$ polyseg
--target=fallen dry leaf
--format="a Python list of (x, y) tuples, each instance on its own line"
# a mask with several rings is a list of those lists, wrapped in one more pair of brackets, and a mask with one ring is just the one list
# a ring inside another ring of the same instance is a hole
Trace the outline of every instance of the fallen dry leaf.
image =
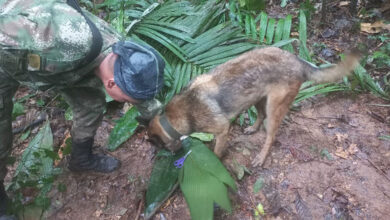
[(360, 150), (357, 148), (357, 144), (351, 144), (347, 150), (350, 155), (352, 155), (358, 152)]
[(339, 4), (340, 7), (349, 5), (351, 3), (348, 1), (341, 1)]
[(361, 31), (364, 32), (372, 34), (380, 33), (383, 29), (389, 30), (390, 32), (390, 24), (384, 24), (383, 21), (376, 21), (378, 22), (370, 23), (361, 23)]
[(54, 166), (58, 166), (59, 164), (63, 158), (63, 150), (66, 146), (66, 141), (69, 137), (70, 139), (70, 132), (68, 129), (65, 134), (65, 137), (62, 144), (61, 145), (59, 150), (58, 151), (58, 155), (59, 159), (54, 161)]
[(348, 152), (344, 151), (342, 147), (338, 147), (335, 153), (335, 155), (344, 159), (348, 159), (349, 155)]
[(334, 128), (335, 126), (333, 124), (329, 123), (327, 127), (330, 128)]
[(349, 148), (345, 150), (341, 147), (337, 147), (335, 154), (335, 155), (344, 159), (346, 159), (352, 155), (353, 155), (359, 151), (358, 147), (357, 149), (357, 144), (352, 144), (348, 147)]
[(335, 133), (337, 134), (335, 134), (337, 141), (338, 142), (342, 142), (346, 139), (348, 138), (348, 134)]
[(298, 37), (299, 35), (299, 33), (297, 32), (293, 32), (292, 31), (291, 36)]
[(103, 212), (102, 210), (96, 210), (95, 212), (95, 216), (98, 217), (100, 217)]

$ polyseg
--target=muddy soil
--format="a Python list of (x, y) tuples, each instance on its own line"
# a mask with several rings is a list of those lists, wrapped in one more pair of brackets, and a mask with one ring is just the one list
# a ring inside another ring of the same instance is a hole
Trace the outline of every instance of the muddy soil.
[[(390, 109), (379, 105), (389, 103), (369, 94), (338, 93), (309, 99), (292, 109), (279, 129), (273, 148), (263, 168), (252, 168), (251, 162), (264, 144), (265, 134), (263, 127), (259, 132), (252, 135), (243, 135), (243, 127), (234, 124), (231, 131), (226, 154), (222, 161), (236, 181), (238, 188), (238, 192), (229, 192), (233, 207), (233, 212), (229, 214), (215, 207), (215, 219), (253, 219), (254, 208), (260, 203), (264, 206), (266, 219), (390, 219), (390, 141), (380, 137), (390, 134)], [(145, 130), (139, 129), (134, 136), (114, 152), (108, 152), (122, 161), (122, 167), (112, 174), (80, 173), (73, 173), (66, 169), (67, 158), (58, 165), (65, 170), (56, 180), (53, 189), (48, 196), (52, 199), (51, 207), (44, 215), (45, 219), (54, 220), (83, 219), (143, 219), (145, 193), (152, 168), (156, 149), (148, 142)], [(350, 29), (353, 21), (343, 8), (338, 9), (334, 7), (327, 24), (320, 28), (315, 18), (311, 24), (308, 43), (313, 50), (315, 57), (332, 62), (337, 61), (337, 54), (359, 41), (366, 42), (369, 48), (374, 48), (378, 43), (361, 34), (356, 34)], [(171, 219), (190, 219), (189, 211), (179, 188), (152, 218), (156, 220)], [(95, 139), (96, 151), (103, 151), (110, 132), (115, 124), (114, 120), (119, 116), (118, 112), (120, 108), (114, 106), (113, 111), (108, 113), (98, 131)], [(71, 124), (63, 119), (63, 114), (57, 114), (56, 121), (51, 121), (56, 146), (59, 146)], [(20, 156), (28, 141), (20, 142), (17, 136), (14, 141), (14, 156)], [(237, 164), (245, 166), (251, 174), (246, 173), (242, 179), (237, 179)], [(277, 7), (270, 7), (267, 12), (275, 17), (281, 16), (286, 12)], [(255, 194), (252, 187), (260, 177), (264, 181), (263, 188)], [(296, 14), (296, 5), (288, 4), (287, 9)], [(66, 192), (60, 192), (56, 187), (60, 184), (66, 185)], [(9, 183), (12, 169), (6, 179)], [(22, 88), (18, 93), (29, 92)], [(322, 42), (327, 47), (317, 45)]]

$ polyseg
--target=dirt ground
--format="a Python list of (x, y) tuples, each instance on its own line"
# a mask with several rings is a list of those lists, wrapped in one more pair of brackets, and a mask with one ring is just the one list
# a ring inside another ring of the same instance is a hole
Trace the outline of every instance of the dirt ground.
[[(390, 141), (381, 139), (381, 136), (390, 135), (390, 110), (385, 101), (370, 94), (336, 93), (326, 96), (318, 96), (304, 101), (292, 109), (279, 129), (273, 148), (263, 168), (252, 168), (251, 162), (264, 144), (265, 136), (263, 128), (253, 135), (243, 135), (243, 127), (233, 125), (226, 154), (222, 161), (236, 181), (238, 188), (238, 192), (229, 192), (233, 207), (233, 211), (230, 215), (215, 207), (215, 219), (254, 219), (253, 214), (255, 206), (260, 203), (264, 206), (266, 219), (390, 219)], [(65, 170), (56, 180), (53, 189), (48, 196), (52, 199), (51, 207), (44, 215), (45, 219), (53, 220), (70, 219), (80, 220), (99, 219), (143, 219), (145, 193), (152, 168), (156, 149), (148, 142), (145, 130), (139, 129), (134, 136), (114, 152), (108, 152), (122, 161), (122, 168), (112, 174), (73, 173), (66, 169), (66, 158), (58, 165)], [(339, 52), (349, 47), (350, 42), (360, 41), (366, 42), (369, 48), (375, 46), (375, 41), (367, 40), (367, 36), (350, 34), (351, 19), (340, 9), (332, 14), (334, 19), (322, 28), (316, 26), (308, 27), (310, 39), (308, 41), (316, 56), (334, 63)], [(154, 216), (154, 220), (175, 219), (185, 220), (190, 218), (189, 211), (179, 188)], [(96, 135), (95, 142), (98, 151), (103, 151), (110, 132), (115, 124), (114, 119), (118, 117), (121, 106), (111, 106), (112, 112), (108, 112)], [(57, 114), (51, 122), (56, 144), (60, 143), (70, 124)], [(240, 181), (237, 177), (237, 163), (246, 167), (252, 174), (246, 173)], [(21, 143), (16, 137), (14, 156), (19, 156), (28, 142)], [(258, 178), (263, 178), (264, 186), (258, 193), (253, 193), (253, 186)], [(66, 192), (60, 192), (57, 188), (57, 184), (66, 184)], [(314, 42), (327, 44), (326, 48), (313, 46)], [(271, 7), (267, 13), (282, 15)], [(27, 93), (23, 89), (18, 93)], [(11, 171), (6, 180), (10, 180)]]
[[(375, 104), (384, 104), (382, 100), (370, 95), (338, 95), (316, 98), (305, 102), (299, 110), (290, 112), (278, 133), (276, 142), (263, 168), (251, 168), (251, 161), (264, 142), (265, 134), (263, 130), (253, 135), (243, 135), (242, 128), (236, 125), (232, 129), (228, 150), (223, 162), (237, 182), (238, 192), (230, 192), (233, 208), (232, 215), (216, 208), (215, 219), (253, 219), (253, 208), (259, 203), (264, 205), (267, 218), (276, 219), (390, 219), (390, 141), (378, 139), (380, 136), (388, 134), (390, 115), (389, 109)], [(51, 192), (52, 206), (46, 215), (47, 219), (142, 219), (145, 192), (152, 167), (155, 149), (145, 140), (145, 131), (141, 130), (113, 154), (122, 160), (122, 168), (113, 174), (102, 175), (90, 173), (84, 174), (76, 174), (66, 171), (55, 181), (67, 185), (67, 192), (59, 192), (55, 189)], [(155, 215), (153, 219), (190, 219), (189, 212), (181, 192), (177, 190)], [(113, 125), (105, 121), (99, 129), (97, 143), (102, 143)], [(242, 180), (237, 180), (235, 169), (235, 161), (251, 170), (251, 175), (246, 174)], [(264, 186), (259, 193), (253, 193), (253, 185), (259, 177), (263, 178)], [(330, 152), (325, 155), (320, 152)]]

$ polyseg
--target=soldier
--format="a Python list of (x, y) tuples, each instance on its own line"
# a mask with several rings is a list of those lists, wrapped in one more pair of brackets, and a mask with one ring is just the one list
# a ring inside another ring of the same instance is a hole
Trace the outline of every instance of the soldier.
[(0, 220), (15, 219), (6, 214), (8, 197), (5, 192), (3, 182), (7, 171), (5, 162), (11, 151), (12, 141), (11, 117), (13, 106), (12, 98), (20, 83), (39, 89), (47, 89), (52, 88), (61, 93), (72, 109), (74, 117), (71, 133), (72, 139), (72, 151), (68, 167), (72, 171), (93, 171), (107, 173), (116, 170), (120, 165), (120, 161), (110, 156), (92, 153), (93, 140), (97, 129), (101, 122), (105, 105), (105, 94), (103, 90), (103, 86), (111, 97), (117, 101), (133, 103), (139, 110), (143, 119), (149, 119), (159, 111), (161, 104), (154, 98), (163, 85), (163, 78), (164, 62), (155, 50), (147, 46), (128, 41), (120, 41), (121, 36), (102, 20), (87, 12), (82, 10), (74, 0), (60, 1), (19, 0), (21, 1), (1, 0), (0, 5)]

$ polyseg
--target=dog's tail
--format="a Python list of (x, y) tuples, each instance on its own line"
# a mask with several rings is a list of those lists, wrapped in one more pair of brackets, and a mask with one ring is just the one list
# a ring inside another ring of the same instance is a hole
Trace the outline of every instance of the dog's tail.
[(346, 58), (342, 61), (336, 65), (330, 67), (317, 69), (306, 75), (308, 81), (314, 81), (315, 83), (319, 83), (334, 82), (340, 79), (345, 76), (349, 75), (357, 66), (361, 57), (360, 53), (356, 51), (357, 52), (354, 51), (346, 55)]

